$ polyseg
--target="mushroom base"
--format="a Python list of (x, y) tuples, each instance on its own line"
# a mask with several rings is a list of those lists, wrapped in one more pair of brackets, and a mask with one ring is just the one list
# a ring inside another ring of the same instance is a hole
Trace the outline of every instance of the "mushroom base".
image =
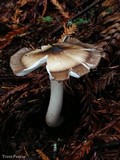
[(63, 123), (64, 119), (64, 117), (60, 116), (57, 120), (56, 122), (53, 122), (46, 118), (46, 124), (50, 127), (54, 127), (52, 128), (57, 127), (58, 127)]

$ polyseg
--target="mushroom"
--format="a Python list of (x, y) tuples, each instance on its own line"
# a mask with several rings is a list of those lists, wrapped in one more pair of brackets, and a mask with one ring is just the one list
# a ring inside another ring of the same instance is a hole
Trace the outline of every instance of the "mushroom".
[(15, 75), (20, 76), (24, 76), (38, 68), (45, 63), (46, 63), (46, 69), (49, 75), (49, 77), (51, 84), (51, 89), (50, 100), (48, 108), (46, 115), (46, 122), (48, 126), (55, 127), (59, 126), (63, 122), (63, 118), (61, 115), (62, 106), (63, 100), (63, 81), (67, 79), (71, 76), (77, 78), (79, 78), (84, 75), (88, 73), (91, 69), (95, 68), (98, 64), (101, 58), (101, 54), (99, 53), (102, 51), (93, 45), (85, 43), (83, 43), (76, 39), (71, 37), (65, 37), (63, 41), (63, 42), (56, 43), (52, 45), (42, 46), (41, 49), (36, 49), (31, 51), (27, 48), (23, 48), (13, 55), (10, 60), (10, 65)]

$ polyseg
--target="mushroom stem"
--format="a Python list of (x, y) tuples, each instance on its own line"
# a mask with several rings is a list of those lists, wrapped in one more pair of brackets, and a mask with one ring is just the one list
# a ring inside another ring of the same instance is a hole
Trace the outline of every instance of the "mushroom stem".
[(48, 108), (46, 115), (46, 122), (48, 126), (52, 127), (56, 127), (60, 125), (61, 125), (62, 121), (63, 121), (63, 117), (60, 116), (61, 110), (62, 110), (63, 94), (63, 82), (59, 82), (55, 80), (51, 80), (51, 91), (50, 100)]

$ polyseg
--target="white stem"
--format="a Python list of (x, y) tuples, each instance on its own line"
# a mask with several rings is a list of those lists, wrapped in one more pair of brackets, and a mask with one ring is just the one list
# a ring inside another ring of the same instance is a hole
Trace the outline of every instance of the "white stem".
[(52, 127), (56, 127), (60, 125), (62, 123), (63, 119), (60, 115), (62, 107), (63, 97), (63, 82), (59, 82), (54, 80), (51, 80), (51, 91), (50, 100), (48, 108), (46, 115), (46, 122), (48, 126)]

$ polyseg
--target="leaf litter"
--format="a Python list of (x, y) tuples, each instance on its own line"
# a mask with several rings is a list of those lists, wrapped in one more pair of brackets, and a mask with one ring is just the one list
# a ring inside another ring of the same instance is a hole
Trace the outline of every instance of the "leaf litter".
[[(1, 160), (4, 155), (13, 155), (24, 156), (28, 159), (38, 160), (36, 159), (46, 160), (50, 159), (59, 160), (82, 160), (109, 159), (118, 160), (120, 156), (120, 83), (120, 22), (119, 18), (120, 12), (120, 5), (119, 0), (101, 0), (91, 1), (85, 0), (76, 1), (40, 0), (17, 0), (9, 0), (1, 1), (0, 2), (0, 26), (2, 30), (0, 32), (0, 125), (0, 144)], [(91, 43), (102, 47), (106, 57), (102, 59), (97, 69), (92, 70), (89, 74), (76, 80), (72, 78), (64, 82), (65, 94), (63, 109), (63, 113), (65, 117), (65, 121), (62, 126), (55, 129), (49, 128), (45, 123), (44, 119), (47, 108), (49, 97), (49, 80), (44, 67), (43, 67), (24, 77), (17, 77), (13, 75), (9, 65), (9, 59), (16, 51), (23, 47), (28, 47), (33, 49), (38, 48), (45, 44), (57, 42), (67, 35), (73, 36), (84, 42)]]

